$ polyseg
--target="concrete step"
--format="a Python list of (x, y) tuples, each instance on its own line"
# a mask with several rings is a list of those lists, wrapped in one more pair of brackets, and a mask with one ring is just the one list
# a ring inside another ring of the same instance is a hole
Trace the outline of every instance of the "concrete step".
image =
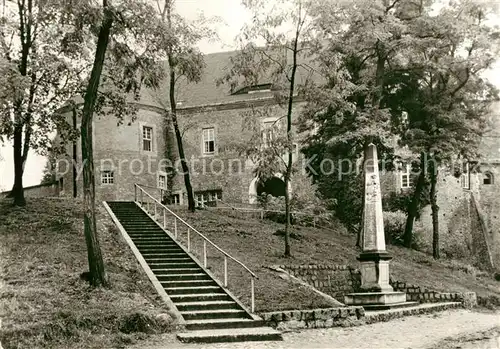
[(173, 256), (186, 256), (187, 254), (179, 248), (178, 250), (173, 250), (160, 253), (156, 252), (142, 252), (140, 253), (144, 256), (142, 257), (155, 258), (161, 258)]
[(188, 311), (211, 310), (235, 309), (241, 309), (237, 303), (231, 300), (225, 300), (221, 301), (204, 301), (192, 302), (174, 303), (179, 311)]
[(208, 310), (186, 311), (179, 311), (185, 320), (191, 320), (210, 319), (233, 318), (241, 317), (242, 318), (248, 318), (248, 314), (244, 310), (240, 309), (224, 309), (220, 310)]
[(155, 272), (158, 270), (169, 269), (177, 269), (194, 268), (199, 266), (194, 262), (181, 262), (183, 263), (176, 262), (171, 262), (165, 263), (148, 263), (151, 269)]
[(186, 287), (193, 287), (193, 288), (201, 286), (207, 286), (218, 285), (211, 279), (207, 279), (209, 280), (186, 280), (164, 281), (160, 281), (161, 285), (165, 288)]
[(155, 226), (151, 225), (140, 225), (140, 224), (132, 226), (127, 224), (122, 224), (123, 226), (127, 231), (127, 232), (134, 233), (148, 233), (163, 232), (164, 234), (164, 230), (160, 227), (156, 225)]
[(212, 301), (231, 300), (230, 296), (225, 293), (221, 292), (219, 293), (210, 293), (192, 294), (174, 295), (170, 295), (171, 300), (175, 303), (185, 303), (203, 301)]
[(166, 233), (162, 230), (159, 229), (154, 231), (155, 232), (149, 232), (142, 230), (133, 231), (129, 229), (127, 231), (128, 235), (135, 238), (136, 237), (167, 237), (170, 239)]
[(219, 286), (211, 285), (209, 286), (187, 287), (173, 287), (165, 288), (165, 290), (169, 296), (181, 295), (200, 294), (223, 292), (225, 292)]
[(229, 342), (260, 341), (277, 341), (282, 340), (282, 336), (280, 332), (268, 327), (257, 327), (253, 328), (221, 329), (215, 330), (216, 329), (191, 331), (177, 334), (177, 338), (182, 342), (189, 343), (206, 343)]
[(201, 273), (183, 274), (156, 274), (157, 279), (160, 281), (165, 281), (186, 280), (211, 280), (210, 276), (204, 273), (200, 272)]
[(371, 311), (365, 311), (365, 319), (367, 323), (383, 322), (398, 318), (409, 316), (431, 313), (443, 311), (448, 309), (459, 308), (463, 305), (459, 302), (445, 302), (443, 303), (427, 303), (419, 304), (415, 306), (399, 308), (395, 309)]
[(172, 251), (181, 249), (182, 250), (178, 245), (172, 245), (174, 244), (167, 246), (159, 246), (155, 245), (147, 246), (140, 246), (139, 250), (142, 252), (152, 252), (159, 251), (155, 253), (158, 253)]
[(143, 243), (158, 244), (163, 244), (165, 243), (172, 244), (172, 242), (169, 237), (166, 236), (162, 237), (150, 237), (145, 236), (141, 237), (134, 237), (133, 239), (134, 243), (140, 243), (145, 244)]
[(181, 254), (183, 255), (178, 255), (176, 256), (170, 255), (162, 257), (154, 257), (150, 258), (148, 257), (144, 257), (147, 262), (152, 264), (166, 262), (187, 262), (192, 261), (191, 257), (185, 254)]
[(202, 271), (204, 270), (199, 267), (196, 267), (192, 268), (182, 268), (162, 269), (155, 269), (154, 272), (157, 275), (165, 275), (184, 274), (195, 273), (204, 272)]
[(143, 248), (154, 247), (162, 247), (166, 248), (171, 247), (178, 247), (178, 245), (172, 242), (166, 240), (164, 241), (160, 241), (156, 242), (152, 241), (134, 241), (134, 244), (139, 247), (139, 246)]
[(398, 309), (403, 308), (412, 307), (416, 306), (420, 304), (419, 302), (401, 302), (403, 303), (385, 304), (379, 304), (363, 305), (363, 308), (367, 311), (385, 310), (394, 309)]
[(244, 328), (261, 327), (265, 326), (265, 322), (262, 320), (255, 320), (247, 318), (226, 318), (224, 319), (212, 319), (190, 320), (186, 320), (186, 329), (189, 330), (221, 329), (238, 328)]

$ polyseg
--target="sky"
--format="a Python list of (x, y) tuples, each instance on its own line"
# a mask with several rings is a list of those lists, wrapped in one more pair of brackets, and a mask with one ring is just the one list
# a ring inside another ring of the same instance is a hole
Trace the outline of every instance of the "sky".
[[(207, 17), (218, 16), (223, 21), (218, 26), (217, 30), (220, 42), (202, 42), (199, 46), (200, 50), (205, 53), (209, 53), (232, 50), (236, 48), (234, 45), (234, 40), (244, 23), (251, 19), (249, 12), (242, 6), (240, 0), (176, 0), (176, 10), (180, 15), (190, 19), (196, 19), (201, 12)], [(4, 190), (10, 190), (13, 184), (13, 153), (10, 143), (0, 147), (0, 192)], [(45, 164), (45, 158), (30, 151), (25, 169), (25, 174), (23, 180), (25, 186), (38, 185), (40, 182)], [(500, 88), (500, 62), (498, 62), (495, 68), (486, 77)]]

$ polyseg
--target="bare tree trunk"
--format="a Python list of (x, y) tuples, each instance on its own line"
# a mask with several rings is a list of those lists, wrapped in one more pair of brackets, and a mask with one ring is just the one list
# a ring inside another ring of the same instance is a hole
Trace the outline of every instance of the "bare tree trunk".
[[(77, 163), (77, 141), (76, 138), (73, 142), (73, 159), (72, 170), (73, 192), (73, 198), (76, 198), (78, 193), (77, 192), (77, 171), (76, 167)], [(77, 126), (77, 113), (76, 106), (73, 106), (72, 114), (73, 122), (73, 128), (76, 132)]]
[(432, 213), (433, 237), (433, 255), (434, 259), (440, 259), (439, 236), (439, 207), (437, 203), (437, 188), (436, 188), (438, 176), (438, 170), (436, 166), (434, 161), (431, 161), (430, 170), (430, 177), (431, 181), (430, 192), (430, 198)]
[[(18, 124), (14, 129), (13, 145), (14, 157), (14, 183), (13, 188), (11, 192), (11, 196), (13, 197), (15, 206), (26, 206), (26, 201), (24, 196), (23, 181), (23, 173), (22, 148), (22, 142), (23, 126)], [(17, 116), (16, 119), (23, 117), (21, 116)], [(20, 124), (20, 121), (16, 122)]]
[(425, 184), (426, 170), (425, 165), (424, 153), (421, 153), (421, 160), (420, 171), (412, 198), (408, 205), (407, 212), (407, 218), (405, 226), (405, 231), (403, 235), (403, 243), (406, 248), (411, 248), (412, 244), (413, 236), (413, 229), (414, 221), (417, 215), (420, 204), (420, 200)]
[(290, 182), (293, 163), (293, 158), (292, 131), (291, 133), (292, 125), (292, 118), (296, 73), (298, 65), (298, 43), (300, 35), (300, 31), (302, 24), (302, 5), (299, 1), (298, 17), (293, 46), (293, 55), (292, 68), (290, 78), (290, 85), (288, 98), (287, 121), (287, 142), (289, 147), (284, 179), (285, 189), (285, 213), (286, 217), (285, 224), (285, 246), (284, 257), (291, 257), (290, 236), (290, 228), (291, 224), (290, 209), (290, 195), (288, 186)]
[[(22, 100), (17, 100), (15, 108), (15, 122), (13, 135), (14, 169), (14, 184), (10, 196), (14, 198), (14, 206), (26, 206), (23, 185), (24, 163), (27, 157), (29, 143), (31, 131), (28, 124), (26, 126), (25, 147), (23, 150), (23, 130), (24, 126), (28, 121), (23, 120)], [(22, 1), (18, 1), (18, 12), (20, 20), (19, 34), (21, 45), (21, 58), (19, 62), (19, 71), (22, 76), (27, 76), (28, 72), (28, 59), (33, 42), (32, 31), (33, 18), (32, 14), (33, 6), (32, 0)], [(30, 98), (32, 90), (33, 86), (30, 90)]]
[[(172, 51), (172, 48), (169, 48), (168, 57), (168, 61), (170, 72), (170, 78), (169, 95), (171, 111), (172, 123), (174, 127), (181, 164), (188, 201), (188, 209), (193, 212), (195, 211), (195, 204), (193, 191), (190, 178), (189, 168), (185, 156), (182, 137), (179, 127), (177, 116), (177, 105), (175, 97), (176, 78), (175, 71), (175, 63)], [(165, 7), (168, 27), (172, 28), (171, 13), (173, 4), (173, 0), (166, 0)]]
[(290, 171), (292, 163), (292, 154), (293, 153), (289, 152), (288, 163), (284, 181), (285, 187), (285, 213), (286, 217), (285, 224), (285, 244), (284, 257), (291, 257), (290, 236), (290, 232), (289, 232), (291, 224), (290, 209), (290, 195), (288, 187), (290, 182), (289, 177), (290, 179)]
[[(176, 175), (176, 170), (174, 165), (177, 159), (175, 146), (176, 142), (176, 137), (172, 120), (171, 116), (167, 113), (165, 113), (165, 122), (166, 148), (165, 157), (169, 160), (171, 165), (165, 169), (167, 173), (167, 195), (169, 199), (173, 194), (174, 182)], [(169, 201), (167, 198), (167, 203)]]
[(95, 185), (92, 136), (92, 119), (101, 75), (113, 20), (112, 14), (108, 7), (107, 0), (103, 0), (104, 18), (99, 33), (94, 63), (87, 89), (85, 94), (81, 128), (82, 146), (83, 178), (84, 218), (84, 229), (87, 247), (89, 267), (89, 281), (92, 286), (107, 286), (108, 282), (105, 272), (103, 260), (97, 234), (95, 211)]

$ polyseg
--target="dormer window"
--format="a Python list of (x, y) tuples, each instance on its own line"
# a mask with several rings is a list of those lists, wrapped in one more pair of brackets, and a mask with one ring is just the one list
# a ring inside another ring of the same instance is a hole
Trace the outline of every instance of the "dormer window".
[(239, 89), (232, 93), (232, 95), (250, 94), (261, 93), (270, 92), (274, 89), (271, 83), (265, 83), (267, 84), (262, 84), (247, 86)]

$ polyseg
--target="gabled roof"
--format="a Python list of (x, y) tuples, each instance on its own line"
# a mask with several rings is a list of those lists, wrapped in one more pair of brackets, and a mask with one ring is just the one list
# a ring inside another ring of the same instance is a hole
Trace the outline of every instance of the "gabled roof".
[[(272, 91), (264, 91), (256, 93), (251, 93), (235, 94), (227, 83), (217, 86), (217, 80), (223, 77), (232, 67), (231, 58), (237, 55), (238, 51), (229, 51), (210, 54), (204, 56), (206, 66), (200, 83), (188, 83), (180, 80), (177, 86), (176, 97), (179, 109), (190, 107), (204, 106), (218, 104), (227, 104), (241, 101), (259, 99), (274, 96)], [(142, 90), (140, 103), (160, 107), (163, 105), (168, 106), (168, 81), (166, 81), (164, 87), (160, 93), (146, 89)], [(305, 70), (299, 69), (296, 75), (296, 86), (305, 83), (307, 78), (311, 78), (317, 81), (321, 80), (318, 73), (311, 77), (307, 76)], [(272, 81), (258, 81), (259, 85), (269, 84)], [(250, 86), (241, 85), (238, 89), (244, 89)]]

